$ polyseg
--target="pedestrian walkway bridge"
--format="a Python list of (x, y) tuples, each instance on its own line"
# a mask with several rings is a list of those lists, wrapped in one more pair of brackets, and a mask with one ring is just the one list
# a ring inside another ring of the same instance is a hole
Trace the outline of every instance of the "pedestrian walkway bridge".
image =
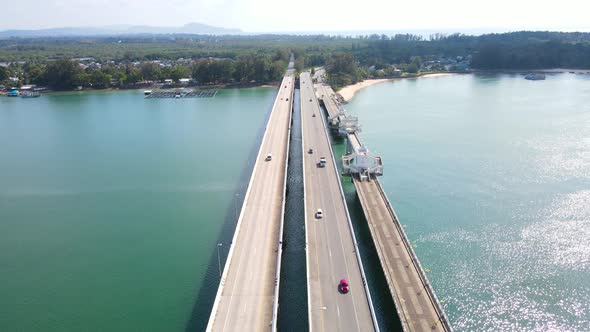
[(352, 177), (355, 188), (363, 209), (386, 280), (404, 331), (452, 331), (450, 324), (438, 300), (394, 210), (377, 177), (383, 174), (383, 164), (381, 158), (375, 155), (362, 145), (358, 135), (358, 130), (342, 130), (342, 120), (348, 119), (346, 113), (339, 103), (336, 95), (329, 85), (321, 84), (316, 84), (316, 95), (322, 102), (327, 112), (330, 125), (341, 135), (347, 138), (347, 153), (343, 158), (343, 174)]

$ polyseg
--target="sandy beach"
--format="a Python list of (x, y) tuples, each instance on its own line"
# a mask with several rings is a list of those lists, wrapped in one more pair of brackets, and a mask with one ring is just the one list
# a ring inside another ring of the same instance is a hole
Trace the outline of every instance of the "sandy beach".
[(418, 77), (421, 78), (426, 78), (437, 77), (441, 77), (455, 75), (455, 73), (432, 73), (430, 74), (425, 74)]
[(384, 79), (367, 79), (361, 82), (351, 85), (346, 86), (339, 90), (338, 93), (346, 103), (351, 100), (357, 92), (366, 87), (385, 82), (407, 78), (425, 78), (446, 76), (455, 75), (452, 73), (430, 73), (432, 74), (427, 74), (410, 77), (382, 78)]
[(352, 85), (349, 85), (344, 87), (338, 91), (343, 100), (347, 102), (352, 99), (352, 98), (357, 92), (366, 87), (385, 82), (394, 80), (392, 77), (387, 79), (367, 79), (361, 82), (358, 82)]

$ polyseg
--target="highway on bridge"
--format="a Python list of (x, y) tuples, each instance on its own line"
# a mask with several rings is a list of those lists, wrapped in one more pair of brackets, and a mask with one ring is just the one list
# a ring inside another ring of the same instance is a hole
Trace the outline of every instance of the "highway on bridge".
[[(308, 305), (310, 325), (310, 331), (370, 331), (377, 330), (370, 304), (370, 295), (364, 285), (362, 268), (347, 212), (347, 207), (341, 189), (340, 178), (332, 157), (332, 152), (325, 125), (315, 93), (310, 73), (302, 73), (300, 77), (301, 94), (301, 111), (304, 160), (305, 216), (306, 231), (308, 276)], [(350, 291), (347, 295), (340, 293), (338, 287), (339, 281), (345, 277), (350, 285)], [(326, 157), (326, 167), (321, 168), (316, 165), (321, 157)], [(318, 220), (315, 215), (316, 209), (323, 209), (324, 217)], [(313, 149), (313, 153), (309, 153), (309, 149)]]
[[(452, 328), (416, 256), (400, 222), (378, 179), (373, 177), (368, 181), (361, 181), (358, 176), (354, 176), (353, 180), (357, 194), (361, 203), (384, 274), (404, 331), (452, 331)], [(339, 110), (339, 104), (332, 88), (324, 84), (317, 84), (317, 96), (323, 99), (329, 115), (336, 115)], [(350, 146), (357, 153), (362, 145), (357, 133), (347, 135)]]
[[(209, 321), (206, 331), (273, 331), (273, 321), (276, 311), (275, 303), (278, 286), (278, 275), (280, 260), (281, 227), (283, 219), (289, 135), (294, 87), (293, 69), (289, 69), (282, 81), (270, 115), (245, 198)], [(270, 152), (272, 160), (265, 160)]]

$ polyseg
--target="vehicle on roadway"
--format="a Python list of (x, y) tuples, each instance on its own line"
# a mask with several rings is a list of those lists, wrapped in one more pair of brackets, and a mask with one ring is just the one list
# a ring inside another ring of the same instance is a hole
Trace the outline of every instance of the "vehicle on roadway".
[(308, 151), (309, 154), (313, 154), (313, 150), (311, 147)]
[(345, 294), (349, 292), (349, 285), (347, 281), (347, 279), (341, 279), (339, 284), (338, 287), (340, 292)]
[(270, 153), (268, 153), (265, 159), (265, 161), (271, 161), (272, 159), (272, 154)]
[(318, 167), (322, 168), (326, 166), (326, 158), (324, 157), (320, 157), (318, 165)]
[(316, 117), (316, 114), (314, 113), (313, 112), (312, 117)]
[(323, 213), (322, 209), (317, 209), (317, 211), (315, 215), (316, 219), (322, 219), (323, 217)]

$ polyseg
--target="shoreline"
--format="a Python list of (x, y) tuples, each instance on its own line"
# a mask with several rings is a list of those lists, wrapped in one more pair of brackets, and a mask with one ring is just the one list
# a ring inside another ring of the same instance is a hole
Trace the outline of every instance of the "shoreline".
[(498, 70), (478, 70), (473, 72), (477, 72), (510, 73), (532, 73), (530, 72), (537, 73), (565, 73), (586, 74), (590, 74), (590, 69), (579, 69), (557, 68), (547, 68), (543, 69), (532, 69), (528, 70), (524, 69)]
[(345, 86), (336, 92), (345, 103), (348, 103), (355, 95), (359, 91), (367, 87), (381, 83), (404, 79), (441, 77), (462, 74), (487, 73), (494, 73), (498, 74), (502, 73), (509, 74), (536, 73), (557, 74), (562, 73), (585, 74), (590, 74), (590, 69), (579, 69), (557, 68), (547, 68), (545, 69), (533, 69), (525, 70), (527, 69), (499, 70), (474, 70), (467, 72), (449, 72), (429, 73), (407, 76), (371, 79), (370, 78), (354, 84)]
[[(247, 84), (222, 84), (212, 85), (190, 86), (176, 87), (162, 88), (157, 86), (139, 87), (126, 88), (116, 87), (112, 87), (101, 89), (90, 88), (79, 90), (75, 89), (69, 90), (50, 90), (38, 91), (42, 95), (49, 94), (70, 93), (75, 92), (75, 93), (98, 92), (112, 92), (123, 91), (142, 90), (167, 91), (189, 89), (195, 90), (226, 89), (262, 88), (277, 88), (281, 83), (277, 82), (275, 83)], [(0, 97), (5, 97), (7, 92), (0, 91)]]
[(355, 95), (356, 93), (365, 88), (374, 85), (397, 80), (416, 78), (428, 78), (450, 76), (458, 74), (456, 73), (443, 72), (439, 73), (427, 73), (409, 76), (399, 77), (384, 78), (372, 79), (367, 79), (360, 82), (342, 87), (337, 93), (345, 103), (349, 102)]

